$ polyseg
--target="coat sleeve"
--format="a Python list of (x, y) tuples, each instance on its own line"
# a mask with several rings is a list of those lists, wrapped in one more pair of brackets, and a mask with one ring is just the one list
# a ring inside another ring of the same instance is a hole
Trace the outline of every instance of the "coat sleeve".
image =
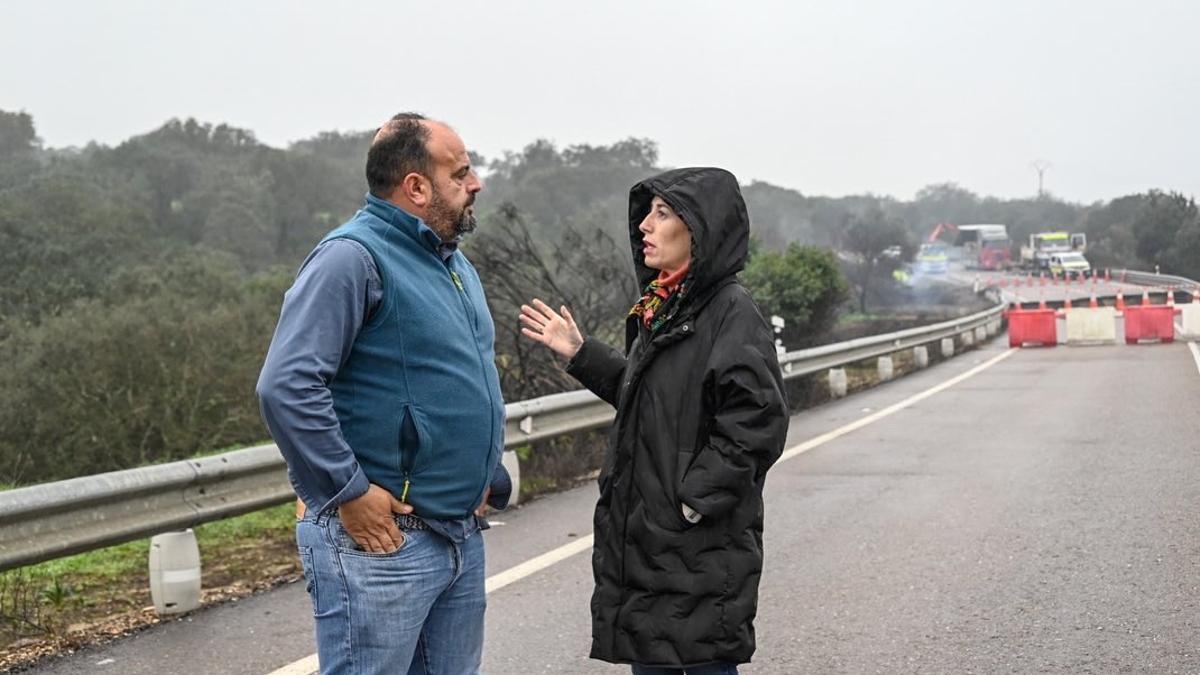
[(589, 336), (565, 368), (568, 373), (603, 400), (616, 407), (619, 401), (626, 362), (626, 358), (621, 352), (598, 340)]
[(706, 369), (705, 386), (711, 388), (711, 414), (708, 441), (693, 460), (683, 479), (679, 494), (680, 500), (705, 517), (716, 518), (728, 513), (742, 500), (761, 488), (763, 475), (782, 453), (786, 439), (789, 417), (782, 380), (771, 332), (747, 294), (736, 297), (719, 331)]

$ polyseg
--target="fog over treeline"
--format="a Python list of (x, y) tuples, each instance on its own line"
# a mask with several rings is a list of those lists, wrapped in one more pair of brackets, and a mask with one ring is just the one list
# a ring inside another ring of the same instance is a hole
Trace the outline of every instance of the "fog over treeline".
[[(283, 296), (299, 264), (320, 238), (358, 209), (366, 189), (362, 165), (373, 130), (322, 133), (280, 149), (260, 143), (251, 130), (191, 119), (175, 120), (118, 144), (66, 149), (45, 147), (29, 114), (0, 111), (0, 360), (0, 482), (26, 483), (137, 465), (265, 439), (252, 390)], [(1193, 200), (1180, 194), (1150, 191), (1091, 204), (1070, 203), (1048, 194), (1020, 199), (995, 199), (952, 183), (929, 185), (910, 198), (866, 194), (830, 197), (756, 180), (743, 186), (757, 243), (744, 279), (765, 311), (787, 318), (789, 346), (817, 342), (865, 283), (846, 268), (846, 259), (868, 259), (881, 242), (905, 244), (910, 251), (938, 222), (1007, 224), (1015, 242), (1046, 228), (1087, 232), (1093, 265), (1151, 268), (1200, 278), (1200, 220)], [(514, 151), (475, 159), (486, 181), (478, 206), (480, 229), (464, 245), (484, 280), (498, 328), (497, 352), (506, 398), (511, 401), (574, 387), (550, 357), (519, 340), (514, 307), (534, 294), (574, 306), (587, 331), (617, 342), (621, 320), (639, 291), (632, 283), (626, 205), (630, 185), (664, 168), (652, 139), (624, 138), (605, 145), (558, 145), (545, 140), (514, 139)]]

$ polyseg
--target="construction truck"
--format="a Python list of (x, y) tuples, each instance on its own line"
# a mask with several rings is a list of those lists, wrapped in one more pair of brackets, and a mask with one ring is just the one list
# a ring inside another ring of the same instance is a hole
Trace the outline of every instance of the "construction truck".
[(953, 245), (967, 269), (998, 270), (1008, 269), (1012, 263), (1011, 242), (1008, 235), (1006, 226), (1002, 224), (982, 224), (960, 225), (944, 222), (937, 224), (927, 237), (926, 243), (932, 246), (938, 243), (939, 237), (945, 232), (954, 232), (956, 236)]
[(1003, 270), (1009, 268), (1012, 263), (1011, 243), (1005, 224), (977, 224), (957, 226), (957, 236), (954, 245), (964, 247), (964, 259), (968, 268), (987, 270)]
[[(1033, 271), (1051, 271), (1052, 258), (1057, 257), (1057, 264), (1061, 273), (1062, 265), (1061, 254), (1070, 253), (1079, 253), (1078, 258), (1083, 258), (1083, 254), (1086, 249), (1086, 235), (1082, 233), (1070, 233), (1063, 231), (1055, 231), (1030, 234), (1029, 245), (1021, 247), (1020, 256), (1022, 269)], [(1076, 257), (1071, 258), (1077, 262)]]

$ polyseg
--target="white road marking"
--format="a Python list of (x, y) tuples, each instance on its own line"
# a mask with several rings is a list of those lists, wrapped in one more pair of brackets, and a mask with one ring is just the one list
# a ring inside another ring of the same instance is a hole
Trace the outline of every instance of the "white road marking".
[(319, 663), (317, 654), (313, 654), (309, 656), (287, 665), (277, 670), (273, 671), (268, 675), (311, 675), (319, 671)]
[(1010, 348), (980, 365), (951, 379), (856, 421), (788, 449), (784, 452), (779, 461), (780, 463), (827, 443), (889, 416), (972, 377), (1011, 356), (1018, 350)]
[(1196, 342), (1189, 342), (1188, 344), (1191, 352), (1193, 356), (1195, 362), (1197, 366), (1198, 371), (1200, 371), (1200, 347), (1198, 347)]
[(491, 593), (553, 565), (578, 553), (592, 548), (593, 540), (593, 535), (589, 534), (578, 539), (490, 577), (485, 582), (486, 592)]
[[(777, 463), (781, 463), (898, 412), (970, 378), (1013, 355), (1018, 349), (1009, 349), (964, 373), (888, 407), (834, 430), (785, 450)], [(545, 553), (490, 577), (485, 582), (486, 593), (491, 593), (532, 575), (592, 547), (593, 535), (589, 534), (576, 540)], [(269, 673), (269, 675), (312, 675), (319, 670), (318, 655), (314, 654)], [(1190, 344), (1200, 369), (1200, 354), (1194, 342)]]

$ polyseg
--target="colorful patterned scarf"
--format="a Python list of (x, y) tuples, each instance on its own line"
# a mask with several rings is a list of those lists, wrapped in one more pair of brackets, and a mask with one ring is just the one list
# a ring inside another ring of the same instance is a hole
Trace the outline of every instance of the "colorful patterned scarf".
[(650, 282), (645, 289), (643, 296), (633, 307), (628, 315), (640, 317), (644, 326), (653, 332), (658, 330), (672, 315), (674, 306), (686, 292), (689, 265), (685, 264), (682, 268), (672, 273), (662, 271), (657, 279)]

